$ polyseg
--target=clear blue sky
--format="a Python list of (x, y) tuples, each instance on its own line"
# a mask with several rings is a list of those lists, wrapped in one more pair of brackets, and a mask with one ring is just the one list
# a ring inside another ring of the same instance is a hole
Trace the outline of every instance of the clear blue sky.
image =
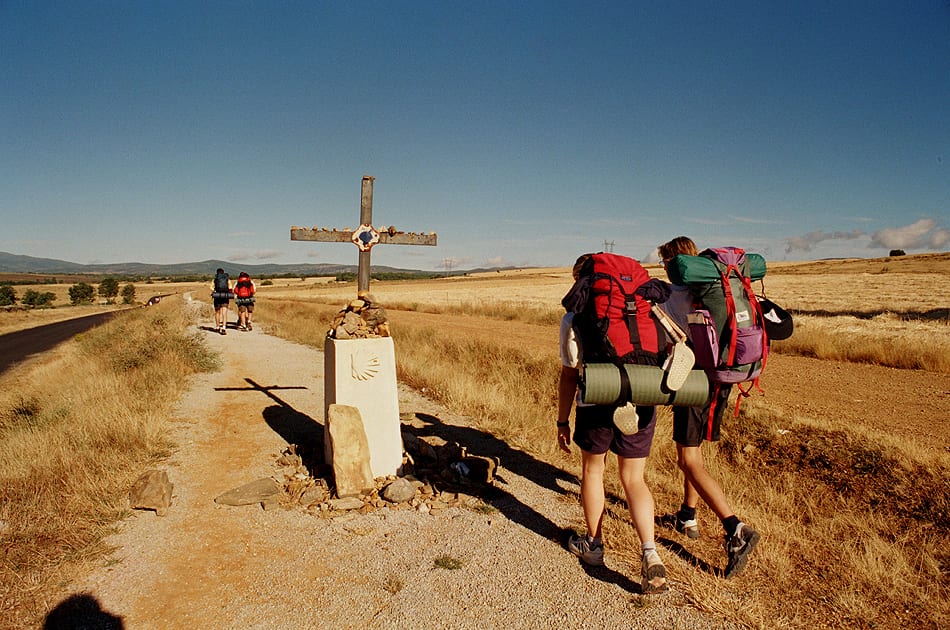
[(664, 240), (687, 233), (701, 246), (734, 244), (776, 260), (885, 255), (894, 247), (913, 252), (950, 250), (950, 1), (897, 1), (465, 2), (180, 2), (0, 0), (0, 251), (80, 262), (186, 262), (215, 258), (247, 263), (357, 262), (354, 245), (289, 241), (290, 226), (356, 227), (362, 175), (375, 175), (374, 225), (439, 233), (438, 247), (378, 246), (372, 263), (421, 269), (468, 268), (487, 265), (569, 266), (578, 254), (605, 248), (646, 260)]

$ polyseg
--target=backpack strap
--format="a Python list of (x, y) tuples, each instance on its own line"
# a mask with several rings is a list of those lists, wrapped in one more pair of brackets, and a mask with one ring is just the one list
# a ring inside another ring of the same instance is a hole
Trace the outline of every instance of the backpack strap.
[(720, 383), (715, 383), (713, 389), (710, 399), (709, 411), (707, 419), (707, 431), (706, 440), (712, 442), (712, 434), (716, 409), (721, 386)]
[(729, 344), (726, 364), (731, 365), (734, 363), (737, 345), (736, 322), (736, 313), (735, 302), (729, 279), (733, 271), (741, 278), (742, 276), (738, 269), (735, 265), (729, 264), (720, 269), (721, 281), (724, 293), (727, 312), (727, 325), (729, 329)]

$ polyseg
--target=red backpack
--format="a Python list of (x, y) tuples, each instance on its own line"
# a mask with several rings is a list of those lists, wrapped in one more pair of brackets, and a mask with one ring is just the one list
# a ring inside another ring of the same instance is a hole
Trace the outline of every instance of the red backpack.
[(254, 287), (249, 277), (247, 276), (241, 276), (236, 284), (234, 288), (234, 292), (237, 298), (246, 300), (254, 296)]
[(659, 366), (662, 362), (661, 350), (665, 350), (666, 338), (660, 324), (652, 314), (652, 302), (664, 302), (669, 294), (669, 288), (661, 281), (651, 279), (647, 271), (636, 261), (627, 257), (610, 253), (597, 253), (590, 256), (580, 269), (574, 285), (561, 302), (566, 310), (573, 313), (573, 326), (583, 349), (584, 363), (607, 362), (619, 364), (630, 363)]

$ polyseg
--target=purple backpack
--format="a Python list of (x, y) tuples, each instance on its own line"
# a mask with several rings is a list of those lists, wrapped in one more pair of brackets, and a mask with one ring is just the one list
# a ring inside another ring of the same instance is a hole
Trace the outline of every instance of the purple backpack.
[[(704, 370), (708, 378), (717, 388), (721, 384), (737, 384), (741, 398), (748, 396), (753, 386), (760, 390), (758, 379), (765, 365), (768, 352), (768, 345), (762, 310), (751, 286), (750, 266), (743, 249), (734, 247), (705, 249), (699, 256), (678, 256), (677, 260), (684, 277), (703, 278), (704, 282), (687, 282), (693, 298), (702, 306), (689, 314), (687, 319), (697, 365)], [(764, 260), (755, 270), (756, 280), (764, 276)], [(739, 384), (747, 382), (751, 384), (745, 389)]]

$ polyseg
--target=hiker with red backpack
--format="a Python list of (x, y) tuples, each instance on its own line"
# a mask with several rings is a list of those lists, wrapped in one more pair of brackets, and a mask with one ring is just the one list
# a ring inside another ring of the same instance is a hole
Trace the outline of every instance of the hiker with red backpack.
[[(700, 497), (720, 520), (725, 533), (725, 549), (729, 558), (723, 575), (728, 578), (742, 570), (760, 535), (737, 517), (730, 505), (721, 486), (705, 468), (701, 447), (704, 440), (712, 442), (719, 440), (721, 420), (728, 403), (732, 382), (756, 382), (767, 348), (767, 341), (755, 322), (761, 323), (761, 310), (748, 285), (749, 275), (718, 283), (687, 285), (679, 268), (674, 268), (674, 261), (686, 264), (701, 256), (694, 242), (686, 236), (680, 236), (660, 246), (658, 252), (672, 284), (671, 296), (661, 308), (690, 335), (699, 366), (705, 368), (710, 380), (710, 402), (701, 407), (673, 407), (673, 436), (677, 450), (677, 462), (684, 475), (684, 495), (682, 504), (677, 512), (660, 516), (659, 523), (693, 539), (700, 537), (695, 511)], [(749, 342), (748, 351), (759, 359), (750, 363), (748, 358), (737, 357), (736, 346), (740, 331), (734, 326), (730, 333), (721, 327), (718, 335), (709, 335), (730, 344), (722, 350), (722, 356), (730, 356), (732, 360), (703, 359), (703, 350), (711, 351), (719, 358), (719, 348), (707, 348), (701, 338), (706, 328), (696, 326), (708, 323), (709, 311), (695, 308), (705, 306), (701, 298), (705, 291), (717, 292), (717, 297), (734, 305), (726, 309), (732, 320), (748, 324), (742, 331)], [(736, 257), (730, 262), (739, 262), (741, 250), (726, 248), (725, 255)], [(722, 376), (716, 368), (731, 372), (742, 372), (741, 376)], [(711, 260), (715, 258), (715, 250), (707, 250), (702, 254)], [(736, 313), (736, 301), (742, 301), (745, 306)], [(727, 276), (743, 275), (740, 270), (734, 275), (728, 265)], [(723, 298), (721, 285), (725, 287), (727, 297)], [(739, 385), (741, 395), (748, 395)], [(744, 288), (733, 291), (733, 285)], [(737, 264), (736, 269), (748, 269)], [(723, 363), (731, 364), (727, 370)]]
[(235, 302), (238, 309), (238, 329), (242, 331), (248, 331), (252, 330), (252, 325), (251, 318), (254, 310), (256, 287), (246, 272), (241, 272), (237, 282), (234, 287), (235, 298)]
[(602, 526), (606, 503), (604, 477), (608, 450), (618, 457), (618, 474), (626, 496), (628, 509), (641, 542), (641, 587), (644, 595), (668, 591), (665, 567), (657, 552), (654, 536), (654, 499), (644, 479), (646, 459), (651, 449), (656, 420), (655, 406), (634, 406), (630, 403), (588, 404), (583, 402), (580, 386), (584, 362), (598, 360), (659, 365), (660, 337), (647, 297), (650, 289), (657, 289), (656, 283), (636, 261), (622, 256), (601, 253), (583, 255), (577, 259), (573, 269), (575, 284), (562, 301), (566, 311), (560, 325), (560, 356), (562, 364), (558, 386), (557, 442), (562, 451), (570, 453), (570, 414), (575, 409), (574, 442), (582, 451), (581, 502), (587, 528), (587, 535), (572, 535), (568, 542), (568, 549), (588, 565), (604, 565)]

